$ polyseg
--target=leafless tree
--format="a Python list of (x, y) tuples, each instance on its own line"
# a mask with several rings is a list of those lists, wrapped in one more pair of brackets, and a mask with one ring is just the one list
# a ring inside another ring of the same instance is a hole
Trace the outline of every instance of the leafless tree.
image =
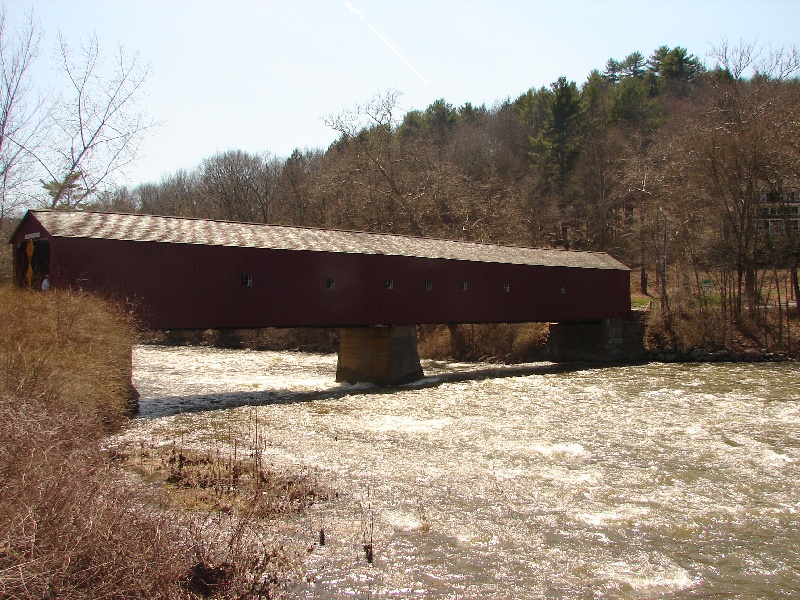
[(800, 69), (800, 49), (796, 46), (765, 47), (761, 46), (755, 41), (747, 41), (741, 40), (737, 45), (732, 45), (724, 38), (719, 44), (711, 48), (708, 55), (717, 60), (717, 67), (728, 72), (734, 80), (741, 80), (749, 70), (752, 76), (766, 78), (778, 81), (784, 81), (796, 75)]
[(48, 175), (42, 182), (50, 197), (50, 206), (74, 208), (110, 181), (114, 175), (134, 160), (139, 143), (145, 133), (154, 125), (136, 106), (149, 69), (141, 63), (138, 54), (128, 55), (120, 46), (109, 68), (111, 75), (105, 75), (107, 66), (96, 37), (90, 38), (76, 54), (64, 38), (59, 36), (58, 56), (61, 70), (68, 82), (56, 118), (53, 138), (48, 147), (41, 149), (26, 147), (37, 159)]
[(330, 226), (335, 224), (327, 220), (324, 192), (319, 184), (320, 177), (319, 170), (322, 159), (322, 151), (296, 149), (280, 168), (276, 200), (271, 221), (281, 224), (303, 226)]
[(39, 55), (40, 32), (32, 13), (28, 13), (23, 24), (13, 31), (9, 30), (5, 11), (0, 9), (0, 225), (25, 201), (24, 187), (35, 179), (36, 166), (28, 150), (38, 151), (46, 135), (48, 111), (45, 96), (36, 93), (31, 84), (29, 71)]
[(392, 89), (384, 93), (375, 95), (370, 101), (353, 109), (325, 119), (325, 124), (342, 135), (339, 142), (342, 147), (347, 147), (351, 172), (348, 177), (358, 186), (362, 188), (361, 196), (385, 205), (391, 212), (405, 213), (405, 192), (399, 179), (397, 169), (400, 158), (398, 154), (398, 143), (395, 135), (399, 120), (397, 113), (400, 93)]
[(727, 39), (723, 39), (718, 45), (712, 47), (708, 54), (712, 58), (716, 59), (718, 67), (727, 71), (736, 80), (741, 79), (745, 73), (754, 63), (757, 59), (757, 50), (758, 46), (756, 41), (746, 42), (743, 40), (737, 45), (731, 45)]
[(147, 183), (138, 185), (133, 191), (136, 201), (138, 210), (146, 214), (179, 216), (186, 217), (208, 217), (203, 211), (203, 205), (199, 188), (197, 170), (190, 172), (184, 169), (180, 169), (172, 174), (163, 176), (159, 183)]
[(200, 189), (207, 206), (208, 216), (227, 219), (254, 222), (269, 222), (271, 205), (275, 196), (280, 167), (279, 163), (270, 155), (256, 155), (237, 150), (219, 153), (203, 162), (199, 173)]

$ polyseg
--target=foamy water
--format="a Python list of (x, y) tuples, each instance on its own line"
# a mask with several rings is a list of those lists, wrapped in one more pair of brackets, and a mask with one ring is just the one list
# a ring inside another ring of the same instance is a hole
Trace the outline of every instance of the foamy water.
[[(652, 365), (583, 370), (561, 369), (546, 364), (509, 368), (494, 365), (423, 363), (428, 379), (420, 384), (387, 390), (334, 383), (336, 355), (142, 347), (135, 351), (135, 384), (142, 395), (140, 416), (125, 437), (158, 443), (179, 437), (186, 446), (226, 448), (251, 446), (258, 430), (263, 458), (277, 466), (309, 470), (338, 493), (338, 500), (315, 507), (301, 518), (310, 546), (324, 527), (327, 541), (308, 554), (307, 581), (290, 591), (296, 596), (312, 598), (584, 598), (785, 597), (800, 593), (798, 510), (800, 506), (800, 372), (795, 365)], [(374, 563), (366, 563), (363, 541), (373, 542)], [(472, 371), (471, 379), (454, 375)]]

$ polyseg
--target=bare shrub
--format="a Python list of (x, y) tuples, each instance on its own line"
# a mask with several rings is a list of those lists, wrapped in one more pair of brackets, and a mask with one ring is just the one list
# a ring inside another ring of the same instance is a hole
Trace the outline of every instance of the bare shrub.
[[(0, 349), (4, 364), (3, 379), (8, 391), (14, 393), (16, 388), (46, 368), (49, 388), (59, 392), (51, 402), (60, 401), (70, 411), (91, 413), (102, 420), (105, 431), (124, 422), (128, 408), (127, 402), (131, 392), (131, 351), (135, 333), (130, 318), (111, 304), (88, 294), (65, 291), (53, 291), (46, 294), (4, 286), (0, 290)], [(93, 431), (97, 436), (104, 431)]]
[(443, 360), (450, 357), (451, 353), (450, 335), (445, 325), (421, 325), (417, 327), (418, 351), (420, 358)]
[(176, 597), (180, 594), (180, 579), (185, 571), (187, 542), (166, 515), (136, 504), (124, 488), (113, 486), (109, 478), (102, 476), (103, 465), (90, 456), (73, 455), (44, 461), (39, 455), (27, 464), (14, 486), (15, 494), (2, 500), (3, 516), (0, 525), (4, 549), (0, 558), (0, 596), (21, 598)]
[(0, 452), (0, 596), (19, 598), (154, 597), (171, 588), (165, 582), (178, 581), (181, 569), (178, 537), (168, 521), (132, 502), (130, 494), (111, 477), (99, 452), (98, 441), (108, 430), (122, 423), (130, 380), (130, 354), (132, 334), (125, 317), (100, 300), (64, 292), (41, 294), (5, 287), (0, 289)]
[(756, 323), (746, 315), (742, 315), (736, 322), (730, 323), (718, 308), (700, 310), (685, 305), (676, 310), (664, 310), (660, 308), (649, 311), (646, 321), (644, 341), (646, 349), (652, 351), (673, 352), (681, 354), (688, 353), (695, 349), (702, 349), (709, 352), (724, 352), (746, 359), (761, 353), (764, 348), (783, 351), (791, 355), (796, 352), (800, 346), (800, 319), (792, 316), (790, 332), (784, 335), (788, 342), (782, 341), (777, 333), (779, 326), (777, 310), (773, 311), (764, 322)]
[(246, 460), (218, 451), (196, 451), (172, 445), (151, 447), (127, 443), (110, 449), (115, 461), (129, 469), (145, 474), (148, 480), (165, 483), (170, 491), (166, 500), (172, 507), (193, 510), (209, 510), (229, 513), (235, 511), (256, 518), (268, 518), (301, 512), (317, 502), (329, 500), (329, 492), (321, 488), (311, 474), (277, 470), (267, 466), (260, 460)]
[(420, 326), (418, 330), (419, 355), (424, 358), (464, 360), (471, 361), (527, 362), (546, 359), (547, 324), (537, 323), (522, 323), (518, 324), (483, 324)]
[[(13, 273), (13, 254), (8, 244), (4, 251), (0, 252), (0, 285), (7, 285), (12, 281)], [(16, 219), (6, 219), (0, 219), (0, 236), (5, 242), (9, 239), (17, 224)]]

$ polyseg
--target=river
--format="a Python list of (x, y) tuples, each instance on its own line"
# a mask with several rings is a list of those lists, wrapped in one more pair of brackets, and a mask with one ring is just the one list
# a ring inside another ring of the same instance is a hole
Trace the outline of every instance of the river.
[[(309, 470), (339, 495), (336, 501), (318, 504), (302, 517), (310, 546), (324, 527), (327, 543), (310, 547), (305, 578), (291, 594), (307, 598), (778, 598), (800, 595), (800, 482), (800, 369), (794, 364), (658, 364), (604, 368), (566, 368), (544, 363), (512, 366), (424, 362), (425, 381), (388, 390), (334, 383), (336, 355), (141, 346), (134, 353), (134, 382), (141, 394), (141, 412), (127, 436), (155, 442), (179, 435), (183, 445), (246, 445), (255, 427), (261, 429), (263, 458), (276, 466)], [(365, 558), (364, 541), (373, 543), (373, 563)]]

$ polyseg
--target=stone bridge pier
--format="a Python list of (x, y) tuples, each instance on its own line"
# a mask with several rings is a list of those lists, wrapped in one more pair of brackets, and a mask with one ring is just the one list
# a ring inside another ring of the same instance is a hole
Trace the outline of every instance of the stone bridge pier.
[(415, 381), (425, 377), (418, 356), (416, 326), (395, 327), (391, 326), (341, 328), (340, 335), (336, 381), (353, 383), (366, 382), (382, 385), (398, 385)]
[(549, 329), (548, 348), (549, 360), (556, 362), (621, 363), (635, 362), (644, 360), (644, 313), (633, 310), (629, 319), (606, 319), (598, 322), (582, 323), (551, 323)]

